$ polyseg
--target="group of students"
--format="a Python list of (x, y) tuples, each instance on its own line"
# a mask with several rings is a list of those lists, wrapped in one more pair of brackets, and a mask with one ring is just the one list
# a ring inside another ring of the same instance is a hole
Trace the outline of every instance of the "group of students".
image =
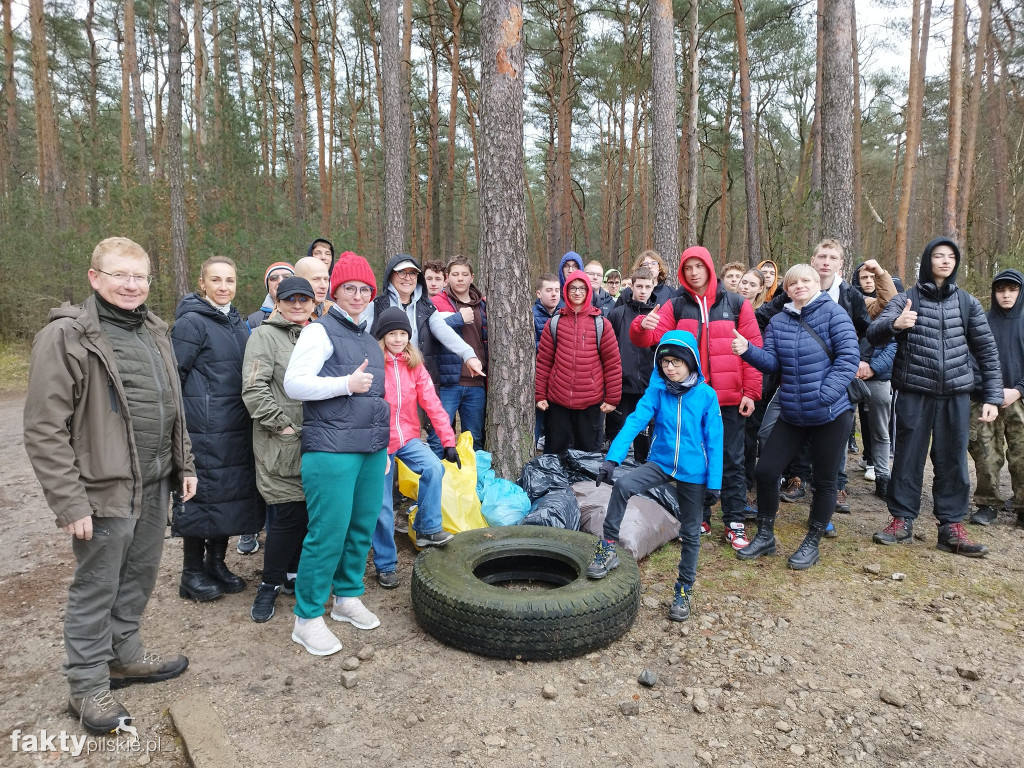
[[(295, 264), (275, 262), (265, 271), (266, 299), (245, 318), (233, 304), (239, 279), (233, 261), (217, 255), (202, 263), (197, 291), (181, 299), (171, 329), (145, 307), (152, 278), (149, 255), (130, 239), (109, 237), (94, 249), (88, 277), (94, 292), (81, 306), (56, 308), (34, 342), (25, 412), (25, 447), (60, 528), (72, 536), (77, 564), (65, 616), (69, 709), (95, 734), (131, 719), (110, 689), (176, 677), (189, 666), (184, 655), (162, 657), (144, 648), (140, 618), (155, 584), (167, 518), (166, 499), (175, 491), (172, 528), (184, 543), (179, 595), (204, 602), (247, 587), (224, 563), (229, 537), (238, 535), (240, 554), (258, 550), (257, 532), (266, 526), (264, 571), (249, 613), (255, 622), (269, 621), (281, 592), (295, 594), (293, 639), (313, 655), (336, 654), (342, 645), (323, 619), (330, 598), (332, 619), (370, 630), (381, 622), (360, 600), (369, 550), (382, 588), (399, 586), (392, 491), (397, 458), (421, 476), (412, 533), (419, 547), (444, 546), (453, 536), (441, 528), (442, 459), (457, 464), (455, 421), (483, 448), (488, 357), (486, 302), (464, 257), (421, 265), (408, 255), (391, 258), (380, 287), (367, 260), (319, 238)], [(611, 441), (597, 481), (614, 483), (604, 528), (586, 575), (599, 579), (618, 565), (615, 545), (629, 496), (675, 480), (681, 515), (682, 553), (670, 619), (688, 618), (701, 534), (710, 531), (711, 508), (720, 501), (727, 540), (745, 561), (776, 552), (774, 525), (783, 474), (813, 489), (807, 536), (788, 560), (793, 569), (814, 566), (834, 511), (845, 511), (845, 465), (857, 380), (864, 384), (862, 428), (871, 451), (877, 492), (886, 499), (892, 519), (874, 540), (886, 545), (909, 540), (919, 510), (924, 464), (931, 445), (939, 549), (973, 557), (987, 553), (963, 531), (970, 491), (965, 458), (969, 442), (979, 472), (977, 523), (994, 520), (1004, 445), (1009, 445), (1018, 521), (1024, 525), (1024, 464), (1014, 446), (1024, 444), (1024, 337), (1019, 299), (1024, 276), (1011, 269), (996, 276), (990, 313), (954, 283), (961, 256), (954, 242), (939, 238), (925, 248), (917, 284), (903, 294), (874, 260), (858, 266), (855, 288), (841, 279), (842, 247), (830, 239), (818, 244), (809, 264), (790, 267), (780, 287), (775, 263), (727, 264), (720, 281), (708, 250), (697, 245), (683, 252), (675, 291), (659, 253), (641, 252), (628, 279), (570, 251), (556, 274), (540, 276), (535, 304), (537, 423), (544, 451), (598, 450)], [(895, 389), (895, 464), (888, 474), (890, 378)], [(617, 469), (631, 449), (640, 466), (626, 473)], [(755, 512), (758, 534), (748, 539), (744, 519)], [(747, 504), (748, 488), (756, 487), (756, 511)]]
[[(537, 340), (536, 398), (546, 451), (601, 450), (605, 433), (611, 441), (597, 483), (614, 482), (608, 513), (587, 574), (600, 579), (619, 564), (615, 548), (628, 497), (675, 479), (680, 510), (682, 551), (670, 619), (688, 619), (701, 533), (710, 533), (711, 508), (720, 501), (727, 540), (742, 561), (776, 553), (774, 529), (780, 499), (795, 501), (813, 488), (806, 536), (788, 559), (789, 568), (806, 569), (819, 562), (821, 538), (838, 536), (831, 518), (835, 512), (850, 513), (845, 461), (859, 406), (865, 449), (865, 474), (889, 508), (890, 520), (872, 539), (883, 546), (909, 541), (920, 507), (925, 462), (930, 452), (934, 470), (933, 493), (938, 549), (970, 557), (984, 557), (989, 548), (971, 541), (963, 525), (969, 510), (968, 447), (978, 469), (975, 522), (986, 526), (997, 516), (998, 478), (1008, 444), (1018, 524), (1024, 525), (1024, 464), (1011, 448), (1023, 444), (1024, 336), (1019, 297), (1024, 276), (1014, 270), (1001, 271), (993, 282), (992, 309), (986, 314), (977, 299), (955, 284), (961, 257), (956, 242), (939, 237), (924, 248), (917, 284), (904, 292), (875, 259), (857, 265), (853, 286), (842, 279), (843, 247), (831, 238), (818, 243), (809, 263), (791, 266), (779, 287), (777, 266), (769, 260), (750, 270), (738, 263), (725, 264), (720, 281), (708, 250), (697, 245), (681, 253), (678, 292), (668, 288), (663, 261), (653, 250), (639, 255), (629, 282), (609, 309), (595, 303), (600, 264), (593, 271), (572, 251), (562, 258), (559, 274), (540, 276), (534, 312)], [(615, 471), (631, 449), (641, 466), (629, 472)], [(749, 515), (757, 519), (757, 535), (748, 538), (745, 521)], [(756, 489), (756, 507), (746, 504), (749, 489)]]

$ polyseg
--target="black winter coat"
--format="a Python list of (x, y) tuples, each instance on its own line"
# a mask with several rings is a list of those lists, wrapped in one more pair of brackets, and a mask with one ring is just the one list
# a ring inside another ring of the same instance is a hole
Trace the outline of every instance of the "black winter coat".
[[(918, 314), (914, 327), (902, 330), (894, 330), (894, 323), (909, 301), (907, 293), (898, 294), (869, 327), (867, 338), (873, 347), (885, 346), (895, 335), (897, 348), (893, 366), (892, 381), (894, 388), (941, 397), (969, 393), (974, 389), (975, 381), (971, 360), (972, 353), (981, 371), (982, 385), (981, 395), (984, 402), (999, 405), (1003, 402), (1002, 384), (997, 347), (981, 304), (976, 298), (958, 288), (955, 281), (960, 261), (959, 249), (951, 240), (940, 238), (929, 243), (923, 254), (916, 291), (919, 300), (911, 306)], [(935, 285), (931, 265), (931, 251), (940, 244), (951, 245), (957, 260), (951, 276), (939, 288)], [(964, 327), (961, 300), (969, 301), (967, 329)]]
[(642, 304), (634, 298), (628, 299), (623, 305), (614, 307), (608, 314), (607, 319), (612, 326), (618, 341), (622, 368), (622, 393), (642, 394), (646, 391), (654, 367), (654, 349), (649, 347), (638, 347), (631, 342), (629, 336), (629, 328), (635, 318), (641, 314), (649, 314), (657, 304), (653, 292), (648, 302)]
[(264, 520), (264, 506), (257, 492), (252, 442), (252, 421), (241, 397), (242, 361), (249, 332), (244, 319), (234, 306), (226, 316), (195, 292), (183, 298), (177, 309), (171, 335), (181, 381), (186, 423), (192, 443), (198, 479), (197, 494), (176, 513), (173, 522), (175, 532), (183, 536), (214, 538), (260, 531)]

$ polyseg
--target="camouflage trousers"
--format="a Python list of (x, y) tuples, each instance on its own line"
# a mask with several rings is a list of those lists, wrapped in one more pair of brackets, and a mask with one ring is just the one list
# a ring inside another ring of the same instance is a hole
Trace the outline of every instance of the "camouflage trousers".
[(976, 402), (971, 402), (971, 420), (968, 450), (975, 464), (977, 481), (974, 501), (977, 506), (1001, 507), (1003, 502), (999, 493), (1000, 475), (1004, 462), (1008, 460), (1013, 492), (1013, 506), (1017, 509), (1024, 509), (1024, 401), (1019, 400), (1006, 408), (1000, 408), (996, 420), (990, 423), (979, 422), (983, 404)]

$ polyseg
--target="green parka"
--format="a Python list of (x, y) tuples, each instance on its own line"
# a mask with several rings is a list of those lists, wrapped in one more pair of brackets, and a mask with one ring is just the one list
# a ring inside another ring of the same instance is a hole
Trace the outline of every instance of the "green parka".
[[(302, 327), (285, 319), (275, 310), (260, 326), (253, 330), (245, 349), (242, 371), (242, 398), (253, 420), (253, 443), (258, 489), (268, 505), (304, 500), (300, 469), (301, 455), (300, 444), (303, 416), (302, 403), (289, 398), (284, 391), (283, 380), (294, 347)], [(289, 426), (294, 429), (294, 434), (281, 434)]]

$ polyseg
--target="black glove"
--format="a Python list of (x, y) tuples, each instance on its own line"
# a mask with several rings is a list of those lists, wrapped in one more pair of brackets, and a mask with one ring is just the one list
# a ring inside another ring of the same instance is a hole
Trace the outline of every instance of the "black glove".
[(603, 482), (613, 483), (613, 479), (612, 479), (614, 470), (618, 465), (615, 461), (605, 460), (602, 464), (596, 479), (596, 487), (600, 487)]
[(444, 460), (453, 463), (461, 470), (462, 467), (460, 458), (456, 447), (448, 447), (444, 449)]
[(721, 497), (721, 490), (707, 490), (705, 496), (705, 506), (711, 507), (718, 503)]

